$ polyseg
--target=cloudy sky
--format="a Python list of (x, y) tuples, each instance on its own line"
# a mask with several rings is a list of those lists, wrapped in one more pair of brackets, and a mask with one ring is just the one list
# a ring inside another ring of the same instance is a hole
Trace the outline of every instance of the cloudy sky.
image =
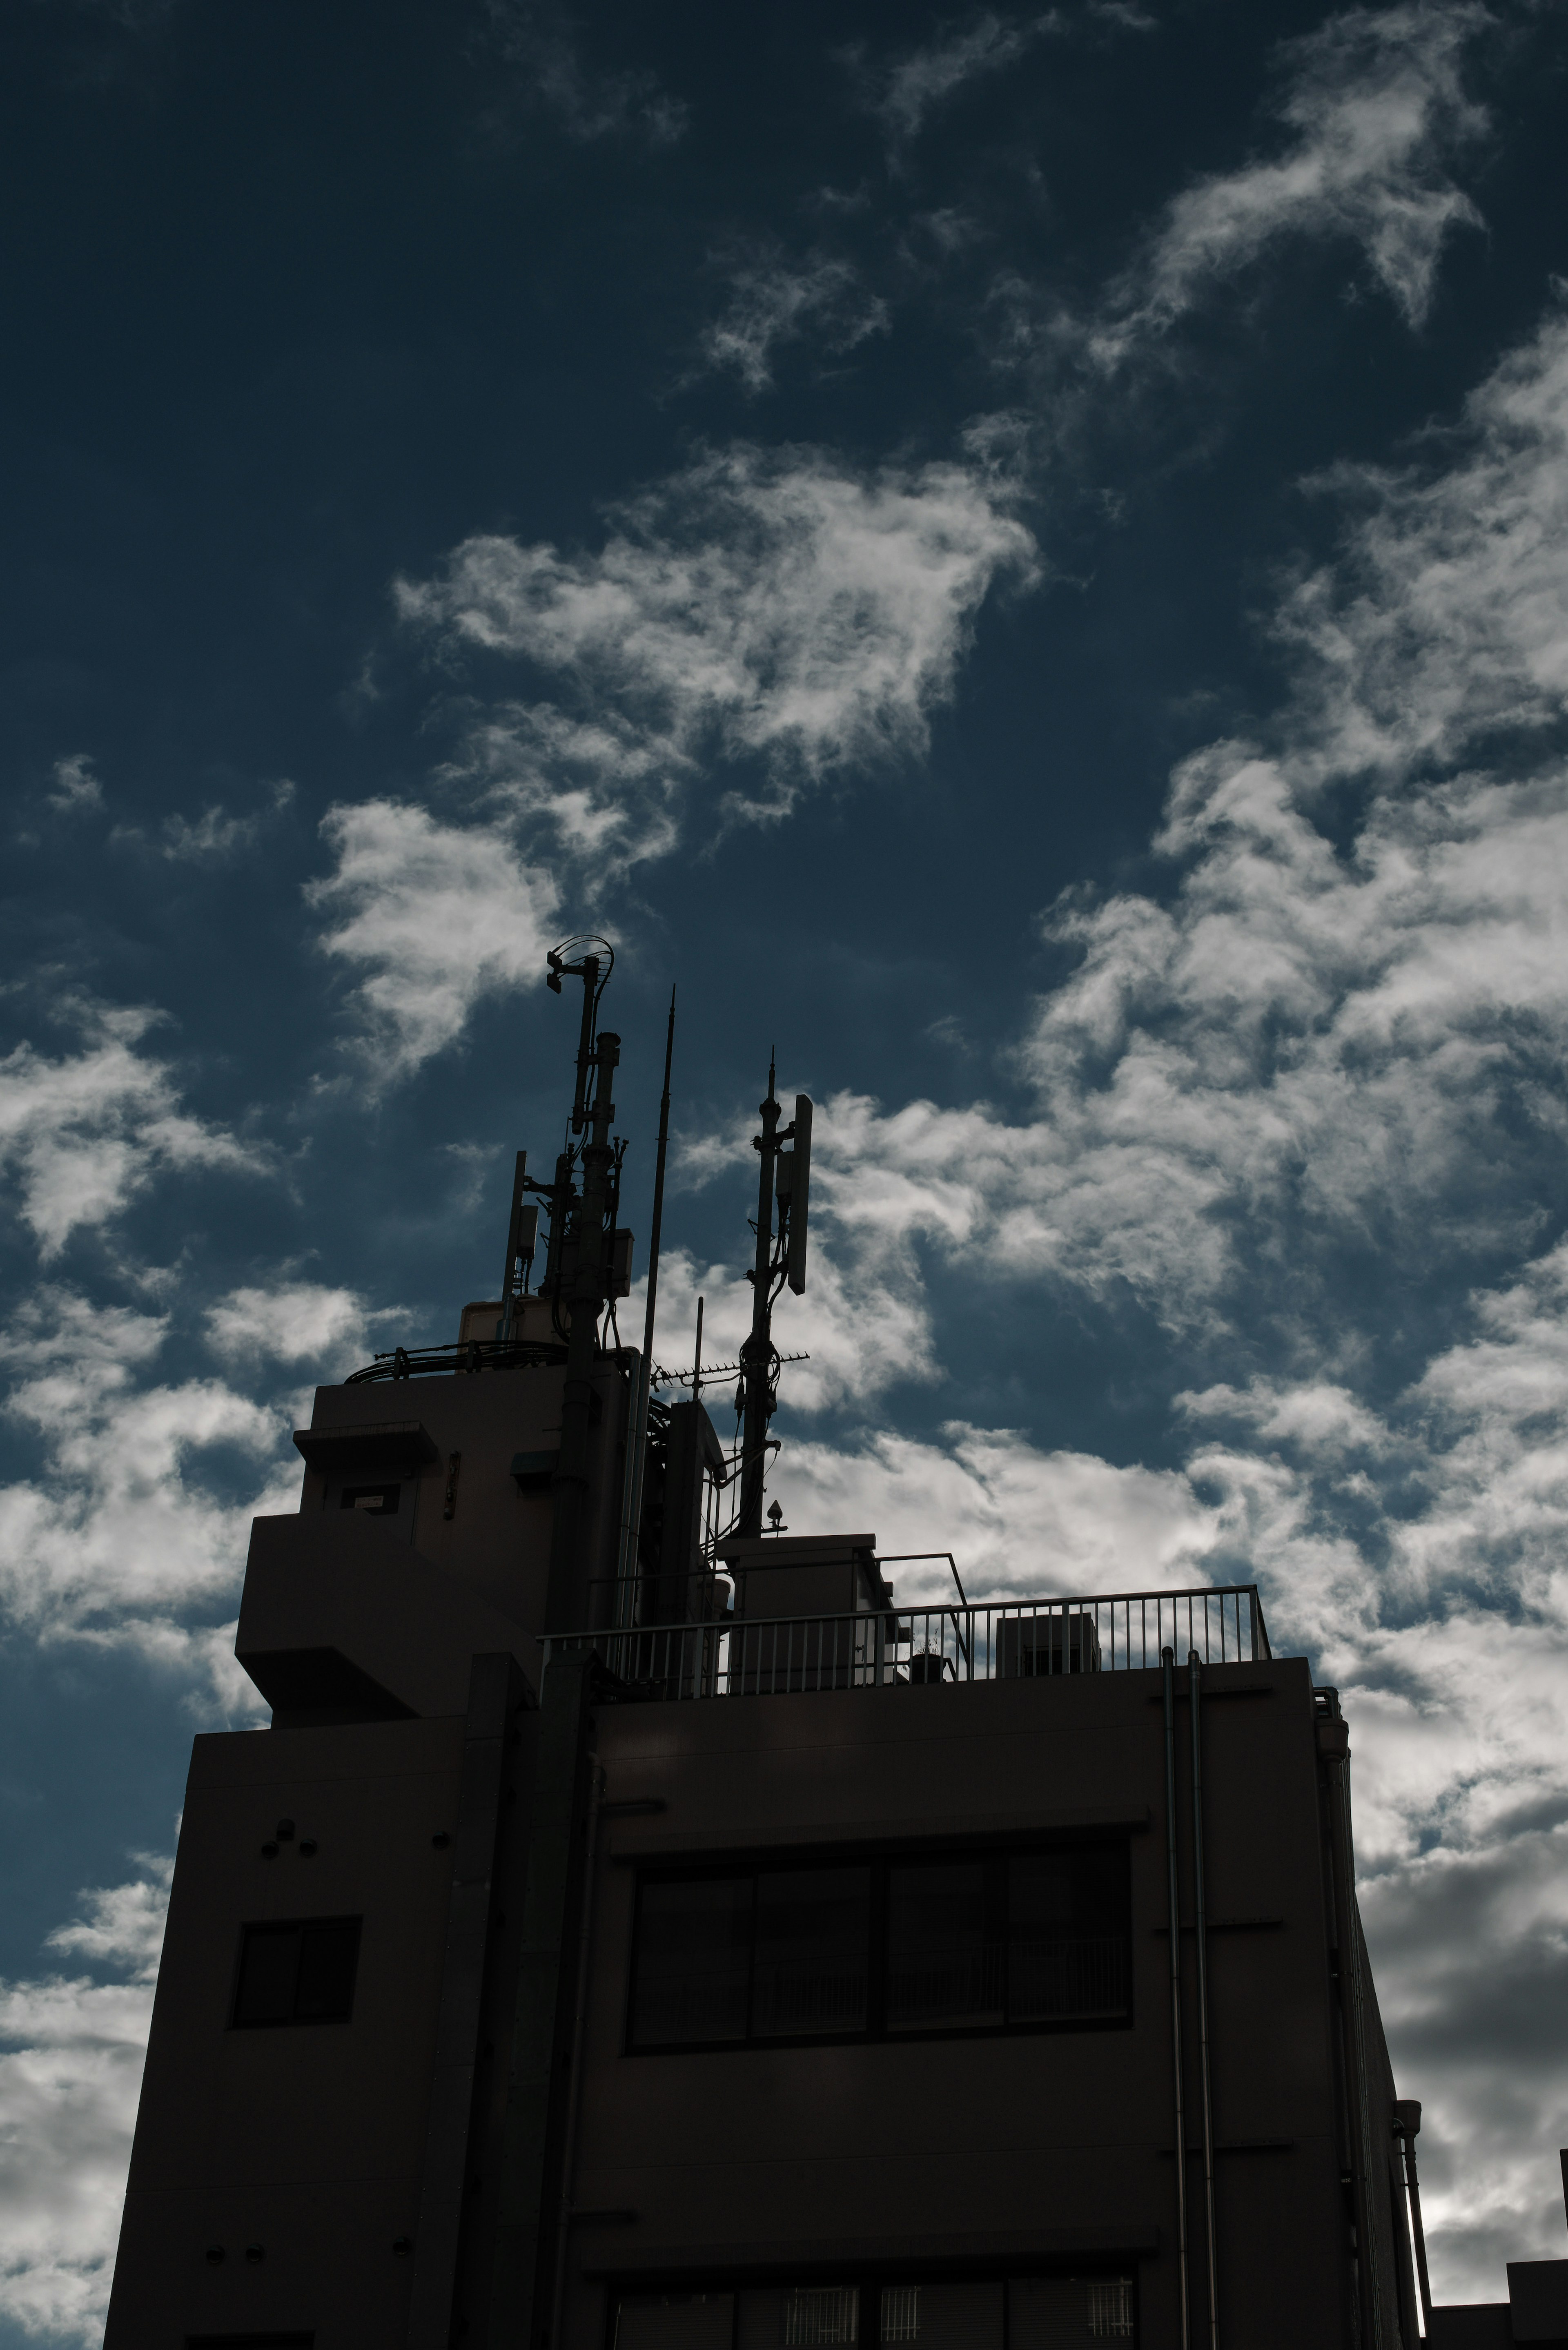
[(1568, 2132), (1568, 239), (1561, 0), (1428, 0), (1335, 13), (1283, 0), (1066, 0), (1040, 13), (808, 3), (781, 14), (505, 0), (21, 0), (0, 31), (5, 194), (5, 949), (0, 1091), (6, 1406), (0, 1430), (0, 2346), (98, 2341), (190, 1735), (261, 1718), (230, 1651), (250, 1516), (294, 1504), (307, 1390), (389, 1344), (442, 1341), (498, 1274), (513, 1151), (554, 1152), (573, 1039), (541, 957), (566, 932), (612, 936), (633, 1225), (645, 1239), (664, 1002), (678, 984), (677, 1135), (659, 1352), (684, 1360), (699, 1290), (719, 1346), (739, 1336), (753, 1115), (768, 1060), (821, 1106), (814, 1283), (778, 1336), (812, 1360), (787, 1375), (778, 1491), (794, 1528), (871, 1525), (888, 1551), (950, 1541), (971, 1591), (1086, 1591), (1256, 1578), (1277, 1648), (1307, 1652), (1352, 1719), (1365, 1912), (1403, 2092), (1425, 2099), (1424, 2168), (1438, 2298), (1498, 2297), (1504, 2258), (1568, 2253), (1555, 2152)]

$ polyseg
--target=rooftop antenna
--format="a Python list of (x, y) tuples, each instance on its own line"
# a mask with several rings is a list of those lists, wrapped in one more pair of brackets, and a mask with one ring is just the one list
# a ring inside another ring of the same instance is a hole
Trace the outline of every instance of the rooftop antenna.
[(704, 1309), (704, 1298), (700, 1295), (697, 1301), (697, 1311), (694, 1352), (694, 1364), (691, 1383), (693, 1403), (700, 1401), (701, 1373), (702, 1336)]
[(775, 1057), (771, 1050), (767, 1097), (760, 1106), (763, 1131), (753, 1140), (760, 1158), (755, 1261), (748, 1275), (753, 1285), (752, 1330), (741, 1349), (742, 1376), (736, 1403), (742, 1419), (741, 1498), (734, 1532), (742, 1538), (761, 1535), (769, 1422), (775, 1409), (780, 1357), (771, 1336), (772, 1305), (787, 1280), (794, 1294), (803, 1294), (805, 1285), (807, 1208), (813, 1105), (808, 1096), (796, 1096), (794, 1119), (780, 1131), (781, 1108), (775, 1095)]
[[(589, 1470), (589, 1433), (598, 1326), (610, 1276), (607, 1218), (614, 1212), (611, 1079), (619, 1057), (619, 1035), (597, 1030), (597, 1006), (613, 967), (614, 952), (606, 941), (578, 936), (549, 951), (547, 985), (558, 994), (567, 975), (583, 979), (584, 996), (571, 1128), (576, 1141), (561, 1155), (553, 1198), (549, 1274), (554, 1317), (566, 1342), (567, 1357), (563, 1391), (559, 1451), (553, 1481), (553, 1518), (546, 1604), (547, 1621), (566, 1630), (577, 1630), (584, 1606), (581, 1567)], [(575, 1200), (575, 1249), (569, 1270), (561, 1241)], [(574, 1157), (582, 1169), (580, 1194), (569, 1181)]]
[(672, 985), (668, 1018), (666, 1052), (656, 1153), (654, 1188), (650, 1223), (649, 1259), (642, 1351), (631, 1427), (635, 1450), (632, 1473), (628, 1482), (628, 1509), (623, 1526), (620, 1574), (622, 1604), (629, 1603), (636, 1569), (647, 1451), (647, 1436), (660, 1246), (662, 1211), (669, 1128), (676, 991)]

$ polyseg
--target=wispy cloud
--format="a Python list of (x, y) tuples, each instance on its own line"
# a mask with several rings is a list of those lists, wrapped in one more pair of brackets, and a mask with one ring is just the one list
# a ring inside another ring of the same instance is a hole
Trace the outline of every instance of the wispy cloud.
[(1568, 569), (1562, 552), (1568, 531), (1568, 314), (1561, 299), (1538, 333), (1508, 355), (1469, 399), (1457, 429), (1431, 433), (1405, 470), (1340, 466), (1318, 484), (1354, 515), (1336, 561), (1305, 575), (1276, 619), (1280, 639), (1303, 654), (1295, 724), (1325, 772), (1401, 771), (1424, 761), (1446, 765), (1473, 754), (1539, 765), (1551, 731), (1568, 709)]
[(757, 395), (773, 388), (775, 352), (811, 335), (830, 356), (843, 356), (871, 336), (888, 330), (888, 304), (866, 289), (856, 268), (840, 258), (813, 254), (798, 264), (790, 264), (776, 247), (735, 259), (729, 268), (729, 298), (722, 314), (705, 329), (700, 342), (705, 369), (734, 372), (747, 390)]
[(909, 51), (895, 62), (870, 64), (862, 47), (844, 53), (859, 84), (865, 102), (894, 141), (906, 141), (916, 137), (929, 116), (967, 84), (1000, 71), (1016, 61), (1040, 35), (1061, 28), (1062, 17), (1056, 10), (1027, 19), (1004, 19), (987, 10), (961, 27), (948, 31), (928, 46)]
[(88, 1890), (79, 1897), (84, 1915), (50, 1934), (47, 1947), (102, 1972), (0, 1981), (0, 2316), (30, 2335), (94, 2346), (101, 2341), (148, 2034), (171, 1864), (148, 1856), (143, 1875), (118, 1887)]
[[(256, 1702), (230, 1653), (232, 1627), (221, 1619), (237, 1596), (253, 1513), (294, 1506), (299, 1473), (283, 1455), (287, 1426), (281, 1414), (216, 1379), (197, 1377), (162, 1384), (151, 1374), (170, 1334), (165, 1316), (94, 1305), (74, 1292), (45, 1288), (14, 1312), (0, 1351), (0, 1364), (13, 1378), (4, 1409), (37, 1451), (35, 1475), (0, 1489), (0, 1609), (13, 1627), (36, 1639), (83, 1639), (130, 1647), (244, 1710)], [(241, 1498), (230, 1501), (196, 1471), (213, 1455), (241, 1462)]]
[(667, 92), (651, 71), (598, 69), (586, 57), (584, 28), (575, 13), (558, 0), (484, 0), (486, 20), (495, 47), (537, 99), (553, 113), (571, 137), (588, 143), (611, 137), (636, 137), (657, 148), (672, 145), (686, 130), (689, 110), (683, 101)]
[(68, 815), (98, 811), (104, 806), (104, 794), (90, 754), (78, 753), (56, 760), (47, 795), (51, 806), (59, 813)]
[(471, 1007), (487, 992), (539, 978), (559, 893), (548, 872), (525, 867), (505, 827), (444, 824), (417, 806), (379, 800), (329, 810), (322, 828), (337, 859), (333, 873), (309, 885), (308, 900), (326, 919), (321, 942), (326, 951), (367, 974), (355, 986), (365, 1069), (374, 1082), (400, 1077), (460, 1035)]
[(111, 1221), (162, 1171), (215, 1170), (256, 1174), (269, 1170), (270, 1154), (185, 1110), (171, 1068), (137, 1049), (160, 1015), (149, 1010), (84, 1004), (70, 1006), (88, 1040), (79, 1053), (52, 1059), (24, 1040), (0, 1061), (0, 1165), (20, 1186), (20, 1211), (47, 1259), (57, 1254), (74, 1230)]
[[(572, 553), (493, 536), (465, 540), (435, 579), (398, 584), (400, 616), (452, 650), (493, 653), (528, 664), (563, 695), (544, 719), (544, 744), (554, 749), (564, 716), (573, 730), (563, 741), (588, 775), (601, 764), (619, 807), (637, 761), (680, 775), (716, 760), (763, 770), (762, 786), (732, 790), (731, 807), (764, 816), (786, 811), (802, 782), (923, 752), (931, 711), (950, 696), (980, 606), (998, 578), (1030, 584), (1039, 574), (1034, 541), (1014, 512), (1015, 486), (976, 456), (861, 473), (814, 449), (768, 452), (743, 444), (709, 456), (614, 512), (610, 534), (599, 550)], [(519, 781), (538, 769), (539, 737), (518, 733)]]
[(350, 1290), (284, 1277), (271, 1284), (254, 1284), (234, 1289), (207, 1307), (203, 1315), (210, 1344), (221, 1357), (244, 1365), (267, 1361), (318, 1366), (324, 1374), (332, 1369), (346, 1370), (368, 1351), (371, 1326), (380, 1321), (403, 1318), (404, 1309), (395, 1306), (370, 1308), (366, 1299)]
[(1420, 0), (1420, 5), (1347, 11), (1281, 50), (1286, 87), (1278, 110), (1288, 138), (1282, 151), (1199, 180), (1175, 198), (1136, 263), (1108, 293), (1086, 333), (1093, 356), (1101, 368), (1116, 365), (1166, 336), (1174, 324), (1286, 238), (1332, 239), (1358, 247), (1373, 276), (1411, 326), (1419, 326), (1429, 310), (1441, 249), (1456, 227), (1480, 225), (1480, 213), (1452, 176), (1453, 160), (1488, 127), (1484, 109), (1466, 96), (1461, 78), (1462, 53), (1494, 18), (1473, 0)]
[(356, 989), (357, 1016), (388, 1076), (400, 1076), (457, 1036), (480, 995), (535, 975), (565, 882), (600, 889), (640, 860), (670, 854), (699, 809), (706, 824), (782, 820), (811, 785), (922, 756), (933, 712), (952, 697), (982, 602), (1000, 582), (1027, 588), (1041, 575), (1033, 537), (1017, 515), (1003, 433), (977, 429), (961, 459), (861, 472), (810, 448), (768, 453), (745, 444), (707, 456), (616, 511), (600, 547), (570, 552), (491, 534), (463, 541), (434, 578), (397, 583), (399, 614), (451, 671), (514, 678), (526, 689), (479, 704), (437, 786), (465, 812), (459, 822), (387, 800), (332, 810), (324, 827), (335, 869), (308, 889), (327, 951), (368, 973)]

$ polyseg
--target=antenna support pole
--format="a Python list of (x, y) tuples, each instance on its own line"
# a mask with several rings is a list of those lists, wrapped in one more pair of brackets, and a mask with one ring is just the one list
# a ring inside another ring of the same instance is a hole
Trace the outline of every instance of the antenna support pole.
[[(553, 1484), (554, 1506), (545, 1620), (580, 1629), (586, 1597), (582, 1570), (582, 1547), (589, 1480), (589, 1441), (597, 1326), (607, 1288), (606, 1227), (615, 1164), (609, 1129), (615, 1115), (611, 1081), (619, 1058), (619, 1037), (607, 1031), (593, 1035), (601, 968), (598, 957), (587, 954), (576, 965), (553, 965), (552, 971), (583, 977), (585, 996), (572, 1127), (588, 1136), (581, 1149), (582, 1187), (576, 1228), (576, 1256), (569, 1290), (556, 1295), (556, 1311), (566, 1310), (567, 1357), (563, 1394), (560, 1450)], [(553, 1269), (563, 1268), (552, 1232)]]
[(769, 1419), (773, 1414), (775, 1352), (771, 1336), (774, 1184), (780, 1106), (775, 1097), (774, 1064), (770, 1061), (768, 1097), (760, 1106), (763, 1133), (753, 1140), (760, 1160), (752, 1330), (741, 1349), (742, 1435), (741, 1503), (734, 1531), (743, 1538), (761, 1534)]

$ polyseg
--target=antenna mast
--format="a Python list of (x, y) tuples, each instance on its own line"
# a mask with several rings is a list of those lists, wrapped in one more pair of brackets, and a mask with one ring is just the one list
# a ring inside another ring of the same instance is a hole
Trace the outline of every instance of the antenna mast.
[[(603, 940), (573, 939), (548, 954), (547, 986), (559, 994), (565, 976), (582, 978), (584, 996), (571, 1128), (574, 1139), (559, 1161), (554, 1195), (548, 1284), (553, 1289), (553, 1311), (567, 1347), (558, 1460), (553, 1482), (554, 1507), (546, 1605), (548, 1623), (578, 1629), (587, 1605), (581, 1568), (589, 1471), (589, 1440), (597, 1328), (609, 1282), (607, 1218), (614, 1211), (611, 1080), (619, 1057), (619, 1036), (596, 1030), (597, 1005), (613, 964), (613, 951)], [(582, 1177), (573, 1233), (575, 1251), (565, 1246), (571, 1200), (570, 1170), (574, 1156), (579, 1159)], [(609, 968), (591, 951), (566, 960), (577, 948), (605, 947)]]
[[(780, 1357), (771, 1334), (772, 1305), (786, 1280), (797, 1295), (805, 1291), (809, 1160), (813, 1105), (808, 1096), (796, 1096), (794, 1120), (780, 1130), (774, 1055), (770, 1054), (768, 1093), (760, 1108), (763, 1131), (753, 1140), (760, 1159), (755, 1261), (748, 1275), (753, 1286), (753, 1327), (741, 1350), (742, 1375), (736, 1404), (742, 1419), (741, 1498), (734, 1531), (742, 1537), (761, 1535), (770, 1419), (775, 1409)], [(794, 1143), (791, 1153), (782, 1149), (786, 1140)], [(775, 1243), (775, 1201), (779, 1212)]]
[(668, 1019), (666, 1054), (656, 1154), (655, 1175), (650, 1226), (649, 1258), (642, 1354), (630, 1430), (635, 1450), (632, 1472), (628, 1481), (628, 1506), (623, 1524), (618, 1612), (628, 1606), (637, 1568), (647, 1453), (648, 1425), (670, 1099), (670, 1085), (675, 1021), (675, 989), (672, 985)]

